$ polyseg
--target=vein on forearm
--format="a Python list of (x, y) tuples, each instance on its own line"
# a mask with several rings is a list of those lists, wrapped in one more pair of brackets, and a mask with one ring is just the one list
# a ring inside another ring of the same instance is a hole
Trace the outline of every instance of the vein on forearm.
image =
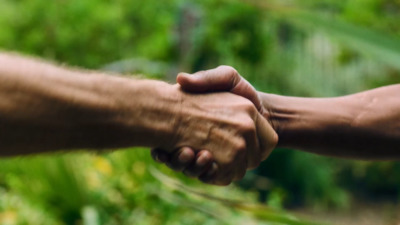
[(279, 146), (300, 149), (326, 155), (355, 158), (370, 158), (391, 159), (400, 158), (400, 85), (394, 85), (346, 96), (334, 98), (305, 98), (289, 97), (266, 94), (262, 95), (264, 106), (269, 107), (270, 115), (279, 136), (280, 141)]

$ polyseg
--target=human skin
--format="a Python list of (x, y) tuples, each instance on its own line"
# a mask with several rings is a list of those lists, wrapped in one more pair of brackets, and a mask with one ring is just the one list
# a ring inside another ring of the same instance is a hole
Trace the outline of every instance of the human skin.
[[(0, 156), (12, 156), (48, 152), (83, 149), (97, 150), (121, 148), (136, 146), (153, 147), (162, 147), (167, 153), (186, 146), (198, 149), (207, 149), (202, 155), (204, 172), (202, 178), (205, 182), (218, 185), (225, 185), (244, 176), (246, 169), (256, 167), (271, 151), (277, 143), (277, 135), (249, 100), (231, 93), (191, 94), (182, 91), (180, 86), (153, 80), (141, 80), (103, 74), (99, 72), (68, 69), (34, 59), (30, 59), (7, 53), (0, 53)], [(208, 158), (213, 158), (212, 164)]]
[[(216, 69), (199, 72), (193, 75), (185, 74), (180, 74), (177, 79), (185, 91), (198, 93), (222, 91), (228, 91), (247, 98), (252, 101), (278, 134), (279, 140), (277, 147), (282, 147), (296, 149), (321, 155), (352, 159), (377, 160), (400, 160), (400, 85), (392, 85), (341, 97), (327, 98), (308, 98), (290, 97), (258, 92), (232, 67), (223, 66)], [(162, 149), (155, 149), (152, 154), (160, 161), (167, 163), (173, 169), (178, 167), (191, 177), (197, 175), (193, 168), (199, 170), (194, 157), (189, 157), (183, 162), (178, 159), (182, 158), (181, 154), (192, 156), (191, 151), (197, 151), (193, 148), (185, 148), (184, 151), (177, 151), (178, 156), (172, 157), (172, 154), (163, 154)]]

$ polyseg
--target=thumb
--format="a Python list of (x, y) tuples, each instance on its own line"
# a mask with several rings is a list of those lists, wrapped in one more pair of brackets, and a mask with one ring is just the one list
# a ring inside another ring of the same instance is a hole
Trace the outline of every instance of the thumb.
[(191, 93), (199, 93), (214, 92), (223, 91), (230, 92), (248, 99), (252, 102), (261, 113), (263, 110), (262, 104), (257, 92), (254, 88), (248, 81), (241, 77), (237, 71), (233, 68), (229, 66), (220, 66), (214, 69), (203, 71), (198, 72), (192, 75), (185, 73), (180, 73), (177, 77), (177, 81), (181, 86), (184, 91)]
[(197, 93), (211, 92), (226, 91), (231, 91), (237, 84), (239, 80), (240, 82), (239, 76), (236, 70), (231, 67), (227, 66), (221, 66), (214, 69), (203, 71), (198, 72), (192, 75), (186, 73), (182, 73), (178, 74), (177, 78), (177, 82), (181, 85), (182, 89), (188, 92)]

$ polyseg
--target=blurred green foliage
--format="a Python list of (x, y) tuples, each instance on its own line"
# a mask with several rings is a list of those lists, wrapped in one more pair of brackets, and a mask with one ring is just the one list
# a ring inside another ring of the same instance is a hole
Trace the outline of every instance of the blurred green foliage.
[[(282, 1), (196, 0), (133, 1), (129, 0), (79, 0), (57, 1), (29, 0), (0, 0), (0, 49), (38, 56), (74, 66), (95, 69), (101, 68), (126, 73), (142, 73), (146, 76), (172, 80), (176, 73), (183, 70), (189, 72), (210, 68), (222, 64), (232, 65), (259, 90), (279, 94), (325, 97), (343, 95), (379, 86), (400, 82), (400, 2), (396, 0), (313, 0), (293, 1), (289, 4)], [(153, 163), (145, 149), (134, 149), (110, 154), (92, 155), (79, 153), (62, 156), (53, 155), (1, 160), (0, 166), (0, 224), (238, 224), (303, 224), (275, 208), (287, 206), (349, 207), (352, 199), (376, 200), (385, 199), (396, 201), (400, 195), (400, 164), (392, 162), (378, 163), (332, 159), (285, 149), (277, 149), (271, 157), (236, 186), (227, 188), (208, 187), (187, 179)], [(179, 178), (185, 184), (178, 184), (151, 173), (152, 165), (170, 176)], [(198, 186), (212, 197), (194, 191), (181, 191)], [(244, 203), (233, 203), (215, 196), (237, 199)], [(256, 205), (257, 200), (268, 203), (271, 207)]]

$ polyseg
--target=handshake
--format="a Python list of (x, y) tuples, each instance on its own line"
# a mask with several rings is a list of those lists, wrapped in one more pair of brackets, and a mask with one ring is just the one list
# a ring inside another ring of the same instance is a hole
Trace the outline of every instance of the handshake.
[(206, 183), (218, 185), (227, 185), (242, 178), (247, 170), (255, 168), (266, 159), (279, 142), (279, 146), (303, 150), (322, 155), (356, 159), (381, 160), (400, 160), (400, 85), (391, 85), (346, 96), (331, 98), (306, 98), (283, 96), (258, 92), (231, 67), (223, 66), (191, 75), (179, 73), (176, 86), (161, 81), (133, 79), (117, 76), (110, 76), (99, 73), (67, 69), (40, 61), (0, 52), (0, 130), (5, 131), (0, 134), (0, 156), (14, 156), (61, 150), (122, 148), (135, 146), (158, 147), (152, 150), (153, 158), (186, 175), (197, 178)]
[(215, 69), (198, 72), (192, 75), (182, 73), (178, 75), (176, 88), (182, 92), (181, 109), (181, 116), (178, 120), (175, 135), (168, 147), (152, 149), (152, 156), (156, 161), (164, 163), (171, 168), (188, 176), (197, 178), (205, 183), (220, 185), (227, 185), (234, 181), (242, 179), (248, 169), (253, 169), (259, 166), (260, 162), (266, 159), (278, 143), (278, 136), (271, 121), (269, 110), (265, 107), (259, 94), (246, 80), (242, 78), (236, 70), (228, 66), (221, 66)]

